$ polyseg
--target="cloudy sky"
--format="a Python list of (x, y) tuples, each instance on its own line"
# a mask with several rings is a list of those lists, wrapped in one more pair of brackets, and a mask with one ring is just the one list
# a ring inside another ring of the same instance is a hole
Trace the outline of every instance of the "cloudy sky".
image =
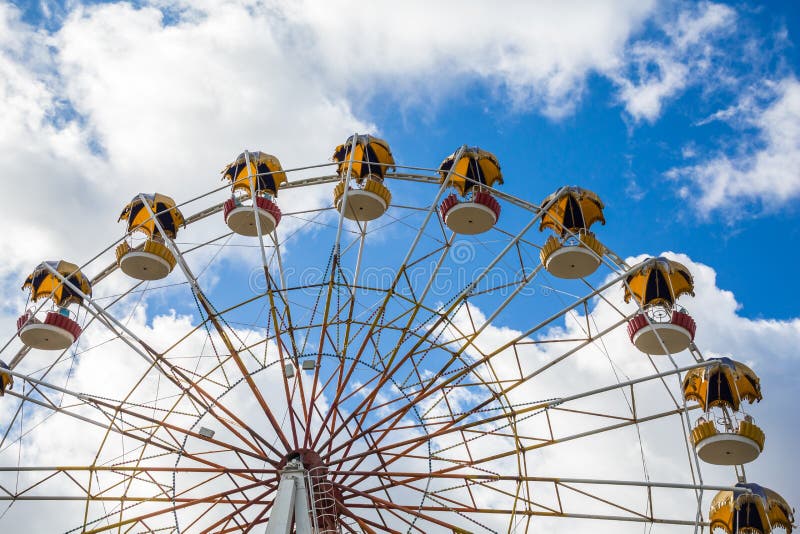
[[(20, 282), (40, 260), (62, 257), (83, 264), (122, 236), (117, 214), (134, 193), (158, 190), (182, 202), (220, 186), (219, 171), (244, 148), (276, 154), (286, 169), (328, 162), (334, 147), (354, 132), (373, 133), (389, 141), (398, 164), (432, 168), (461, 144), (477, 145), (498, 155), (506, 179), (502, 191), (535, 203), (563, 184), (576, 184), (597, 192), (605, 202), (607, 224), (597, 230), (602, 242), (624, 259), (675, 253), (697, 276), (697, 297), (683, 302), (698, 319), (698, 346), (705, 355), (728, 355), (750, 363), (761, 377), (766, 399), (753, 411), (768, 435), (766, 453), (748, 469), (748, 478), (780, 491), (795, 506), (800, 505), (800, 490), (790, 473), (800, 421), (795, 411), (800, 361), (800, 292), (796, 279), (800, 184), (800, 10), (794, 2), (679, 2), (648, 0), (593, 2), (508, 2), (499, 9), (480, 2), (284, 2), (229, 0), (110, 2), (69, 0), (58, 2), (0, 2), (0, 170), (5, 191), (0, 240), (0, 290), (5, 337), (14, 337), (14, 321), (26, 304)], [(167, 319), (197, 324), (189, 298), (161, 296), (132, 317), (153, 335), (170, 336)], [(484, 335), (496, 341), (531, 328), (524, 315), (508, 313)], [(222, 293), (227, 280), (250, 272), (235, 265), (236, 258), (254, 258), (238, 253), (214, 268), (208, 283)], [(284, 199), (283, 210), (329, 206), (329, 190), (312, 190)], [(302, 239), (288, 248), (286, 261), (304, 265), (326, 261), (327, 250), (304, 253)], [(376, 240), (378, 250), (394, 259), (390, 233)], [(328, 244), (319, 232), (308, 232), (307, 239)], [(523, 219), (509, 210), (510, 228)], [(483, 318), (490, 315), (492, 302), (486, 301)], [(562, 320), (563, 333), (575, 327)], [(712, 482), (727, 484), (722, 473)], [(619, 355), (622, 368), (630, 355)]]

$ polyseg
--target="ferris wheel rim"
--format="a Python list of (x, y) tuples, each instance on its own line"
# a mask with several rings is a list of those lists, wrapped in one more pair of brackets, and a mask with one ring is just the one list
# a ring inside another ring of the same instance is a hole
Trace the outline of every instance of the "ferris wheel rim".
[[(413, 175), (409, 174), (405, 175), (400, 174), (396, 175), (387, 174), (386, 178), (391, 180), (394, 179), (420, 183), (434, 183), (433, 181), (434, 177), (419, 175)], [(221, 204), (200, 211), (188, 217), (186, 224), (188, 225), (201, 220), (216, 213), (221, 210)], [(320, 178), (309, 178), (308, 181), (301, 184), (297, 184), (296, 187), (308, 186), (327, 183), (332, 183), (340, 178), (337, 176), (325, 176)], [(105, 269), (94, 278), (92, 282), (101, 282), (104, 277), (109, 275), (114, 269), (110, 267)], [(535, 205), (519, 200), (518, 202), (526, 204), (519, 206), (536, 214), (541, 208)], [(618, 264), (611, 258), (609, 266), (618, 273), (619, 273), (622, 267), (628, 267), (624, 263)], [(505, 200), (511, 201), (512, 197), (510, 195), (497, 191), (496, 194)], [(119, 240), (103, 251), (106, 252), (115, 246), (122, 240)], [(25, 376), (18, 373), (12, 372), (13, 375), (23, 379)], [(698, 488), (715, 489), (711, 486), (705, 486), (699, 485)], [(280, 244), (277, 240), (274, 243), (274, 248), (277, 250)], [(230, 386), (223, 395), (227, 394), (228, 392), (232, 390), (234, 386)], [(134, 286), (125, 293), (126, 296), (137, 286)], [(102, 254), (102, 253), (85, 264), (89, 264)], [(196, 424), (202, 419), (203, 415), (198, 416)], [(622, 273), (626, 274), (632, 268), (628, 268)], [(190, 438), (188, 434), (184, 436), (184, 441)], [(538, 217), (534, 217), (530, 224), (536, 221)], [(211, 193), (208, 193), (196, 198), (201, 198)], [(563, 312), (558, 312), (558, 316), (563, 316)], [(272, 365), (279, 362), (275, 361), (268, 365)], [(259, 239), (263, 238), (259, 231)], [(264, 250), (264, 246), (261, 246), (262, 254)], [(693, 524), (697, 524), (697, 521), (690, 523)], [(212, 193), (217, 191), (220, 189), (215, 189)], [(436, 203), (434, 201), (433, 206), (435, 207)], [(322, 208), (330, 210), (331, 208)], [(341, 218), (340, 216), (340, 226), (341, 224)], [(66, 349), (63, 353), (67, 353)], [(525, 233), (521, 231), (520, 234)], [(485, 323), (488, 324), (490, 320)], [(259, 372), (264, 369), (263, 367)], [(608, 261), (605, 258), (604, 261)]]

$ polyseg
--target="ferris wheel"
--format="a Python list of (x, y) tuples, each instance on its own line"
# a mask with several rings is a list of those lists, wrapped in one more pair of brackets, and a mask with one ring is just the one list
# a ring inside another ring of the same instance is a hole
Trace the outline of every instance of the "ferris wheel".
[(763, 398), (758, 378), (745, 364), (726, 358), (705, 358), (692, 341), (698, 325), (682, 305), (695, 290), (691, 272), (673, 258), (647, 258), (630, 265), (601, 242), (605, 205), (594, 192), (568, 185), (534, 202), (503, 193), (501, 165), (491, 152), (463, 145), (434, 168), (398, 166), (386, 141), (357, 133), (335, 149), (332, 163), (287, 170), (268, 153), (245, 151), (223, 169), (223, 185), (179, 202), (163, 193), (135, 194), (121, 210), (120, 238), (83, 263), (43, 261), (22, 284), (29, 300), (12, 339), (3, 341), (0, 371), (0, 525), (48, 525), (65, 532), (264, 532), (271, 533), (604, 531), (760, 533), (793, 528), (793, 510), (777, 493), (747, 481), (744, 465), (763, 453), (766, 435), (744, 407)]

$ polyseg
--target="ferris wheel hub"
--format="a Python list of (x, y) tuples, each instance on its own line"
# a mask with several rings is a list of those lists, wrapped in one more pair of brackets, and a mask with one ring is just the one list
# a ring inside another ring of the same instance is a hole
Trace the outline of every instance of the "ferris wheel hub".
[(320, 468), (325, 466), (320, 455), (312, 449), (308, 448), (298, 448), (285, 455), (278, 465), (278, 469), (282, 469), (290, 463), (294, 461), (298, 461), (302, 464), (303, 468), (308, 470)]

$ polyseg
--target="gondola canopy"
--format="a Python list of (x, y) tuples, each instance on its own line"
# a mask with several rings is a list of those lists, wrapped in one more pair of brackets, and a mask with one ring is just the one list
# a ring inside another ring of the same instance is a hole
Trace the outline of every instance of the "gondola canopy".
[(791, 534), (794, 521), (793, 510), (783, 498), (774, 491), (753, 483), (738, 483), (735, 490), (728, 490), (720, 491), (712, 501), (709, 517), (710, 523), (710, 533), (719, 528), (729, 534), (769, 534), (776, 528), (782, 528), (786, 530), (787, 534)]
[(168, 238), (174, 239), (177, 233), (178, 227), (185, 224), (183, 216), (172, 198), (158, 193), (150, 194), (142, 193), (134, 197), (125, 207), (120, 214), (119, 221), (126, 221), (128, 232), (139, 231), (151, 237), (159, 233), (158, 227), (145, 206), (145, 201), (156, 217)]
[(0, 396), (4, 396), (5, 392), (13, 387), (13, 376), (5, 371), (10, 370), (9, 366), (4, 362), (0, 359)]
[(642, 306), (654, 304), (673, 305), (678, 297), (684, 294), (694, 295), (694, 288), (692, 275), (686, 267), (680, 263), (663, 257), (649, 259), (642, 263), (640, 267), (627, 276), (624, 286), (625, 293), (624, 298), (627, 304), (633, 297)]
[(605, 224), (603, 212), (604, 204), (594, 192), (574, 186), (562, 188), (547, 197), (542, 203), (540, 207), (543, 211), (549, 205), (541, 220), (540, 231), (549, 228), (557, 234), (563, 234), (568, 231), (576, 233), (582, 230), (588, 230), (596, 221)]
[(333, 161), (338, 163), (337, 171), (341, 178), (346, 177), (352, 159), (351, 177), (360, 181), (370, 175), (376, 175), (382, 179), (388, 169), (394, 168), (395, 162), (389, 146), (385, 140), (369, 135), (359, 135), (354, 139), (351, 135), (345, 143), (337, 146), (332, 157)]
[(453, 169), (450, 175), (450, 182), (463, 197), (477, 185), (484, 185), (490, 187), (503, 183), (503, 178), (499, 163), (494, 154), (476, 147), (468, 147), (462, 151), (458, 161), (455, 161), (457, 151), (445, 158), (438, 169), (442, 182), (447, 179), (448, 173)]
[(27, 278), (22, 286), (23, 290), (30, 289), (32, 301), (36, 301), (42, 298), (50, 298), (58, 306), (66, 306), (73, 303), (82, 303), (82, 297), (49, 270), (48, 266), (52, 268), (87, 296), (91, 296), (91, 284), (76, 264), (60, 260), (42, 262)]
[[(256, 194), (267, 193), (277, 197), (279, 188), (288, 180), (277, 157), (260, 151), (240, 153), (236, 159), (223, 170), (223, 178), (231, 182), (233, 191), (242, 191), (248, 198), (251, 193), (251, 177), (255, 178), (254, 186)], [(250, 163), (249, 168), (247, 164), (248, 158)]]
[(714, 406), (724, 406), (738, 411), (742, 401), (757, 402), (763, 399), (761, 391), (759, 378), (748, 366), (728, 358), (715, 358), (709, 360), (712, 364), (689, 371), (684, 378), (683, 383), (684, 398), (688, 401), (695, 400), (707, 411)]

